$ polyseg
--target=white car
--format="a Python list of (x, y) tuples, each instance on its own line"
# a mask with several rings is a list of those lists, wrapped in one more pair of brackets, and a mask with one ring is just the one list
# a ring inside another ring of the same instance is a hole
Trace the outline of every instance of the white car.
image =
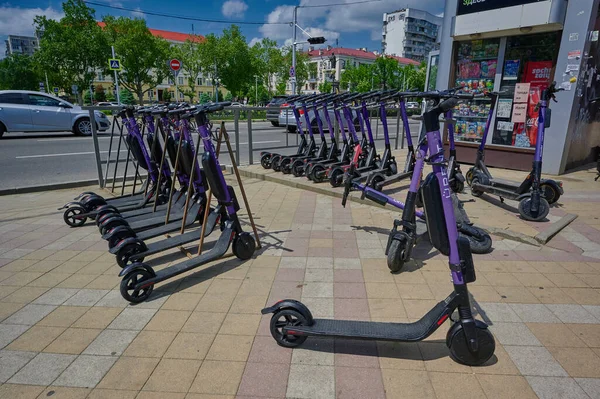
[[(6, 132), (45, 132), (70, 131), (77, 135), (87, 136), (92, 134), (91, 125), (88, 111), (52, 95), (34, 91), (12, 90), (0, 90), (0, 138)], [(95, 111), (96, 126), (98, 131), (106, 131), (110, 126), (110, 122), (106, 115), (98, 111)]]

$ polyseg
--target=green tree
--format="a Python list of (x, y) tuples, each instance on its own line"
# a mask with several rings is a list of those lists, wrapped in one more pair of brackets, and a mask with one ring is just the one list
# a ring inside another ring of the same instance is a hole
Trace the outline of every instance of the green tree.
[(276, 90), (275, 94), (278, 95), (285, 95), (286, 93), (286, 82), (278, 82), (276, 86)]
[(331, 93), (333, 88), (331, 82), (326, 82), (319, 84), (318, 88), (319, 92), (324, 93)]
[(147, 27), (144, 19), (133, 19), (122, 17), (116, 18), (108, 15), (103, 20), (106, 25), (105, 30), (109, 42), (115, 47), (115, 51), (123, 65), (123, 70), (119, 74), (119, 80), (121, 85), (135, 93), (141, 105), (143, 101), (143, 96), (145, 92), (153, 89), (164, 80), (169, 72), (167, 62), (170, 49), (168, 42), (161, 38), (153, 36)]
[(120, 96), (121, 103), (127, 105), (131, 105), (135, 104), (135, 100), (131, 91), (127, 89), (121, 89), (119, 94)]
[(83, 105), (90, 104), (88, 105), (92, 105), (92, 99), (91, 95), (90, 90), (86, 90), (84, 91), (83, 100)]
[(183, 44), (172, 47), (172, 52), (175, 57), (181, 61), (181, 69), (188, 77), (188, 90), (184, 90), (184, 95), (190, 99), (188, 100), (192, 103), (195, 96), (197, 79), (201, 76), (204, 64), (202, 57), (207, 55), (202, 50), (201, 46), (202, 38), (199, 36), (191, 36)]
[[(300, 93), (307, 80), (308, 80), (310, 64), (308, 55), (304, 53), (297, 52), (296, 57), (296, 64), (295, 73), (296, 81), (297, 93)], [(283, 62), (280, 66), (279, 73), (278, 72), (279, 79), (286, 83), (289, 81), (289, 70), (292, 65), (292, 54), (289, 50), (283, 57)]]
[[(35, 16), (34, 23), (37, 31), (41, 33), (40, 48), (36, 53), (36, 58), (44, 70), (51, 70), (57, 75), (63, 89), (69, 89), (72, 84), (76, 85), (80, 94), (90, 83), (97, 71), (107, 71), (107, 57), (111, 52), (105, 36), (98, 25), (94, 16), (95, 11), (84, 4), (83, 0), (66, 0), (62, 6), (65, 16), (59, 21), (49, 19), (45, 16)], [(79, 98), (81, 102), (81, 93)]]
[(375, 80), (379, 83), (381, 88), (385, 89), (392, 88), (401, 88), (400, 77), (400, 66), (397, 60), (383, 55), (377, 58), (373, 67), (373, 72)]
[(19, 54), (14, 53), (0, 61), (0, 90), (39, 90), (39, 82), (42, 81), (41, 76), (37, 71), (32, 57), (27, 55)]
[(212, 99), (211, 95), (207, 93), (202, 93), (200, 96), (199, 101), (202, 105), (203, 104), (210, 102)]
[(162, 96), (162, 101), (166, 103), (168, 103), (170, 102), (172, 97), (170, 92), (168, 90), (164, 90)]
[(113, 102), (117, 101), (116, 100), (116, 98), (112, 91), (113, 90), (109, 90), (106, 95), (106, 101)]
[(233, 99), (231, 92), (228, 92), (224, 97), (224, 101), (232, 101), (232, 97)]
[(276, 41), (264, 37), (262, 40), (258, 42), (250, 49), (255, 65), (256, 74), (260, 76), (262, 81), (267, 83), (267, 91), (271, 94), (274, 88), (270, 85), (275, 75), (280, 72), (283, 61), (283, 56), (281, 51), (278, 47)]
[(103, 86), (102, 85), (98, 85), (95, 87), (94, 98), (96, 102), (102, 102), (107, 101), (106, 96), (106, 94)]
[[(216, 43), (217, 47), (212, 54), (217, 67), (217, 74), (220, 79), (223, 86), (232, 92), (233, 97), (241, 94), (246, 86), (253, 82), (256, 71), (256, 66), (245, 38), (239, 27), (232, 24), (229, 28), (224, 29), (221, 36), (215, 39), (211, 37), (210, 45), (207, 50), (211, 49)], [(207, 62), (210, 64), (210, 55)], [(207, 44), (209, 41), (209, 37), (207, 37)]]
[(372, 65), (361, 64), (357, 67), (351, 65), (347, 67), (341, 75), (340, 84), (341, 89), (362, 92), (367, 92), (373, 87), (379, 87), (379, 81), (374, 72), (374, 66)]

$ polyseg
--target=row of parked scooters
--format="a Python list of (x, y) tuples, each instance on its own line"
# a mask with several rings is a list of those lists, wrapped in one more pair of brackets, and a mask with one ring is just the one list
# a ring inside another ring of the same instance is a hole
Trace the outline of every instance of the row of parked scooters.
[[(408, 99), (422, 99), (429, 100), (434, 93), (400, 92), (391, 90), (362, 93), (327, 94), (298, 96), (288, 99), (301, 139), (296, 152), (288, 155), (268, 152), (261, 153), (261, 165), (265, 168), (300, 177), (304, 176), (316, 183), (327, 181), (335, 188), (342, 184), (344, 174), (353, 166), (356, 181), (365, 182), (355, 188), (368, 187), (380, 192), (388, 185), (412, 178), (422, 141), (414, 146), (405, 104)], [(479, 96), (489, 98), (491, 105), (486, 127), (473, 165), (464, 176), (456, 159), (456, 150), (454, 138), (454, 123), (452, 109), (446, 112), (443, 119), (447, 127), (449, 146), (449, 158), (448, 179), (453, 193), (462, 192), (466, 183), (470, 185), (472, 194), (477, 197), (487, 193), (499, 196), (502, 202), (505, 198), (519, 201), (519, 213), (523, 219), (537, 222), (545, 220), (552, 204), (558, 201), (563, 192), (562, 182), (541, 178), (542, 156), (545, 127), (549, 127), (550, 119), (539, 127), (532, 171), (521, 183), (493, 177), (485, 164), (485, 147), (498, 97), (501, 93), (489, 92)], [(399, 170), (395, 159), (392, 155), (386, 109), (392, 105), (399, 112), (406, 134), (408, 154), (403, 170)], [(384, 149), (382, 154), (377, 152), (369, 115), (372, 108), (378, 108), (384, 136)], [(342, 139), (341, 147), (336, 139), (332, 122), (333, 117), (337, 121)], [(319, 133), (321, 139), (318, 145), (314, 134)], [(329, 131), (330, 138), (329, 143), (325, 134), (325, 128)], [(362, 132), (362, 138), (358, 138), (357, 131)]]
[[(189, 105), (149, 107), (137, 109), (126, 107), (120, 110), (117, 116), (126, 130), (125, 143), (138, 168), (147, 170), (147, 178), (140, 192), (113, 198), (106, 198), (92, 192), (85, 192), (62, 207), (64, 220), (69, 226), (76, 227), (84, 225), (89, 218), (95, 220), (103, 239), (107, 240), (110, 253), (115, 254), (118, 265), (124, 269), (118, 275), (123, 278), (120, 287), (121, 295), (130, 302), (142, 302), (150, 296), (154, 285), (222, 257), (231, 245), (233, 254), (241, 260), (249, 259), (255, 251), (256, 243), (252, 235), (243, 230), (237, 215), (240, 208), (234, 189), (226, 183), (218, 158), (208, 117), (210, 113), (221, 110), (230, 103), (215, 103), (206, 105)], [(157, 271), (143, 262), (145, 257), (200, 240), (200, 230), (196, 227), (203, 227), (205, 236), (210, 234), (218, 225), (222, 233), (212, 248), (199, 256), (188, 259)], [(209, 207), (208, 189), (217, 201), (215, 208)], [(193, 134), (197, 134), (197, 140), (194, 145)], [(199, 153), (201, 142), (203, 146), (203, 153)]]
[[(342, 203), (346, 202), (351, 189), (361, 190), (364, 196), (382, 204), (392, 204), (403, 209), (401, 220), (396, 221), (388, 241), (387, 251), (394, 251), (398, 265), (391, 265), (388, 253), (388, 266), (400, 266), (413, 246), (417, 202), (421, 200), (431, 243), (441, 253), (448, 256), (453, 288), (449, 296), (438, 303), (420, 319), (412, 323), (394, 323), (314, 318), (307, 305), (292, 299), (281, 300), (262, 310), (262, 314), (272, 314), (269, 331), (279, 345), (292, 348), (302, 344), (310, 336), (412, 342), (424, 340), (432, 334), (448, 319), (453, 322), (446, 335), (446, 344), (453, 360), (471, 366), (482, 366), (491, 359), (495, 350), (495, 341), (486, 324), (474, 318), (467, 284), (475, 282), (476, 274), (469, 240), (460, 229), (452, 194), (451, 175), (454, 162), (452, 150), (449, 161), (445, 158), (439, 117), (444, 114), (450, 121), (452, 109), (462, 100), (473, 99), (473, 95), (451, 91), (409, 94), (427, 99), (428, 105), (423, 115), (425, 135), (416, 148), (409, 148), (413, 155), (409, 188), (405, 204), (385, 195), (372, 186), (372, 173), (362, 185), (363, 176), (361, 172), (381, 172), (382, 162), (369, 169), (363, 169), (370, 148), (355, 139), (353, 156), (346, 159), (319, 158), (309, 151), (287, 156), (276, 154), (263, 154), (263, 166), (298, 169), (295, 174), (310, 174), (318, 163), (331, 172), (336, 167), (344, 168), (343, 178), (344, 192)], [(321, 103), (331, 102), (335, 108), (344, 110), (351, 136), (355, 136), (351, 111), (357, 110), (361, 124), (366, 124), (367, 100), (377, 101), (382, 107), (393, 98), (400, 102), (403, 115), (402, 99), (408, 94), (378, 92), (356, 95), (300, 97), (299, 101), (306, 116), (307, 101), (312, 101), (316, 116)], [(539, 126), (543, 137), (544, 123), (549, 120), (548, 102), (553, 98), (557, 88), (553, 85), (543, 91), (540, 109)], [(431, 165), (433, 171), (420, 181), (425, 163)], [(530, 202), (539, 188), (539, 182), (534, 181)], [(358, 108), (347, 105), (352, 101), (359, 101)], [(309, 129), (310, 141), (307, 148), (315, 144)], [(390, 170), (385, 175), (389, 177), (395, 173)], [(384, 129), (388, 147), (389, 139)], [(529, 212), (536, 211), (531, 205)]]

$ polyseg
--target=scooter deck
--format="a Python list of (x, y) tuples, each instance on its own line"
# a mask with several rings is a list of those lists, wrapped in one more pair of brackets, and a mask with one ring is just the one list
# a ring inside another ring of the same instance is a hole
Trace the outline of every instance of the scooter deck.
[(377, 185), (380, 187), (384, 187), (386, 186), (405, 179), (409, 179), (413, 177), (412, 176), (413, 172), (411, 171), (409, 172), (403, 172), (387, 177), (381, 182)]
[(392, 323), (342, 320), (320, 319), (314, 319), (313, 325), (309, 326), (287, 326), (283, 327), (283, 332), (289, 334), (300, 333), (296, 335), (324, 336), (372, 340), (377, 340), (400, 341), (409, 342), (420, 341), (429, 336), (446, 320), (448, 311), (445, 301), (440, 302), (422, 318), (416, 322), (412, 323)]
[[(181, 229), (181, 221), (175, 221), (152, 229), (146, 230), (135, 235), (137, 239), (144, 240), (156, 237), (171, 232), (176, 231)], [(199, 203), (195, 203), (189, 210), (185, 223), (185, 227), (192, 225), (195, 221), (201, 205)], [(212, 212), (208, 218), (208, 226), (211, 226), (211, 221), (213, 226), (217, 218), (217, 215), (213, 216)]]
[[(168, 204), (158, 205), (154, 213), (152, 207), (145, 207), (131, 212), (137, 212), (133, 213), (128, 212), (125, 214), (121, 213), (121, 217), (125, 218), (129, 224), (139, 221), (148, 220), (148, 218), (162, 216), (164, 220), (166, 213), (167, 208), (168, 210)], [(184, 195), (180, 195), (173, 203), (171, 209), (171, 215), (175, 215), (177, 212), (181, 212), (184, 206), (185, 206), (186, 198)]]
[[(154, 204), (152, 203), (146, 206), (142, 208), (124, 212), (120, 212), (121, 217), (126, 218), (130, 221), (132, 221), (134, 217), (142, 215), (147, 215), (147, 214), (161, 211), (165, 211), (168, 207), (168, 204), (157, 205), (155, 212), (153, 206), (149, 206)], [(173, 204), (177, 203), (181, 198), (185, 194), (177, 191), (178, 194), (173, 194), (176, 196), (176, 200)]]
[[(139, 231), (143, 230), (164, 224), (166, 214), (161, 214), (163, 215), (153, 216), (148, 219), (148, 215), (142, 215), (146, 217), (142, 220), (138, 220), (133, 222), (127, 221), (128, 225), (131, 229), (135, 231)], [(169, 221), (180, 221), (183, 217), (184, 209), (182, 208), (180, 209), (172, 209), (169, 217)]]
[(148, 249), (145, 251), (131, 256), (131, 260), (133, 261), (174, 248), (183, 245), (193, 242), (198, 240), (200, 235), (199, 231), (193, 230), (195, 231), (190, 231), (183, 234), (168, 238), (155, 242), (148, 244), (147, 247)]
[[(150, 281), (156, 283), (178, 275), (201, 266), (222, 256), (226, 253), (229, 247), (233, 233), (233, 229), (230, 223), (222, 232), (214, 247), (210, 250), (203, 253), (199, 256), (189, 259), (161, 270), (157, 271), (155, 276), (150, 279), (143, 282), (140, 284), (146, 284)], [(194, 232), (196, 240), (198, 237), (198, 232)]]
[(492, 185), (485, 185), (473, 183), (471, 187), (472, 189), (480, 191), (508, 199), (513, 200), (517, 200), (520, 195), (513, 191), (511, 191), (501, 187)]
[(522, 183), (518, 183), (513, 181), (503, 179), (495, 178), (491, 178), (490, 181), (491, 185), (497, 187), (508, 189), (512, 189), (516, 190)]

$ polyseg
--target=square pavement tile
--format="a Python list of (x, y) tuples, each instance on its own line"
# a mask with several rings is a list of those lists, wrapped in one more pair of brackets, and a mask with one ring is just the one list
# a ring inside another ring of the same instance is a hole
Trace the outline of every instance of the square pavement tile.
[(527, 376), (527, 380), (534, 391), (540, 399), (587, 399), (588, 395), (584, 391), (577, 383), (574, 379), (570, 378), (548, 377)]
[(93, 306), (103, 297), (108, 294), (109, 290), (101, 290), (85, 289), (81, 289), (80, 291), (65, 302), (64, 301), (64, 305), (73, 306)]
[(521, 320), (509, 304), (503, 303), (497, 303), (490, 302), (481, 304), (479, 311), (480, 314), (484, 320), (487, 320), (493, 323), (502, 322), (520, 322)]
[(143, 389), (147, 391), (162, 392), (188, 392), (202, 362), (198, 360), (170, 359), (162, 359), (156, 367), (145, 385)]
[(176, 336), (176, 332), (162, 331), (152, 331), (142, 330), (124, 352), (123, 356), (144, 357), (162, 357)]
[(35, 385), (50, 385), (71, 363), (76, 357), (75, 355), (53, 354), (40, 353), (8, 381), (9, 383)]
[(584, 308), (580, 305), (568, 304), (548, 304), (547, 307), (564, 323), (589, 324), (596, 324), (600, 323), (600, 321), (596, 318)]
[(4, 383), (11, 377), (20, 369), (32, 359), (36, 356), (35, 352), (14, 351), (4, 350), (0, 350), (0, 383)]
[(103, 330), (97, 329), (67, 328), (62, 334), (46, 347), (44, 348), (44, 352), (71, 354), (79, 355)]
[(120, 294), (119, 290), (111, 290), (94, 305), (94, 306), (98, 307), (102, 307), (125, 308), (128, 304)]
[(252, 336), (230, 335), (223, 335), (221, 334), (216, 336), (215, 340), (214, 340), (205, 359), (212, 360), (246, 361), (248, 357), (254, 337)]
[(143, 329), (145, 325), (149, 322), (156, 312), (156, 309), (146, 309), (126, 308), (117, 316), (107, 328), (109, 329), (130, 330), (139, 330)]
[[(216, 336), (212, 334), (188, 333), (179, 333), (172, 342), (164, 356), (165, 358), (186, 359), (201, 360), (205, 358)], [(226, 350), (228, 349), (224, 348), (222, 349)]]
[(540, 342), (524, 323), (495, 323), (490, 326), (491, 331), (499, 342), (504, 345), (518, 345), (541, 346)]
[(29, 304), (24, 307), (5, 320), (2, 324), (16, 324), (31, 325), (35, 324), (46, 316), (58, 306), (52, 305), (41, 305)]
[(327, 399), (335, 397), (335, 378), (334, 367), (330, 366), (320, 366), (292, 364), (290, 368), (286, 397), (301, 398)]
[(36, 324), (42, 326), (65, 327), (69, 327), (78, 319), (89, 310), (89, 308), (83, 307), (78, 307), (60, 306), (49, 314), (43, 319)]
[[(100, 382), (97, 388), (104, 389), (131, 390), (141, 390), (158, 363), (159, 359), (154, 358), (124, 357), (120, 357), (117, 361)], [(123, 396), (116, 395), (107, 397), (121, 398)]]
[[(235, 395), (238, 389), (246, 363), (242, 362), (214, 361), (208, 360), (203, 362), (191, 387), (190, 392), (218, 395)], [(262, 386), (266, 395), (269, 390), (271, 385), (280, 385), (278, 381), (275, 381), (276, 375), (271, 375), (269, 382)], [(252, 364), (251, 368), (253, 369), (259, 365)], [(280, 368), (286, 368), (286, 366), (277, 365)], [(287, 382), (287, 373), (284, 378)]]
[(518, 304), (514, 303), (509, 305), (516, 314), (517, 314), (521, 321), (528, 323), (562, 323), (550, 310), (546, 305), (540, 304)]
[(52, 288), (33, 302), (35, 304), (56, 305), (60, 305), (77, 293), (80, 290), (69, 288)]
[(138, 333), (137, 331), (119, 330), (105, 330), (86, 348), (83, 354), (90, 355), (120, 356), (130, 343), (131, 343)]
[(33, 351), (37, 352), (41, 351), (61, 334), (65, 329), (62, 327), (48, 327), (35, 325), (10, 344), (7, 348), (13, 350)]
[(592, 398), (600, 398), (600, 379), (594, 378), (575, 378), (575, 380), (584, 391)]
[(291, 362), (292, 350), (291, 348), (286, 348), (276, 344), (271, 337), (261, 336), (256, 336), (254, 340), (248, 360), (248, 362), (256, 362), (275, 363), (288, 364)]
[(600, 357), (590, 348), (563, 348), (555, 347), (548, 350), (567, 372), (571, 377), (592, 378), (600, 378)]
[(302, 295), (307, 297), (324, 298), (329, 298), (333, 297), (333, 282), (308, 282), (303, 285), (302, 291)]
[(267, 396), (277, 398), (282, 398), (286, 396), (286, 389), (288, 382), (289, 368), (291, 367), (287, 364), (252, 363), (247, 366), (242, 377), (238, 392), (238, 397), (245, 396), (251, 397), (254, 396)]
[(386, 397), (382, 378), (381, 370), (373, 368), (335, 367), (335, 380), (336, 398), (343, 399), (355, 399), (370, 398), (375, 399), (380, 398), (384, 399)]
[(568, 375), (561, 365), (558, 363), (547, 349), (543, 347), (525, 346), (505, 346), (504, 348), (523, 376), (540, 376), (563, 377), (567, 377)]
[(584, 347), (588, 346), (565, 324), (528, 323), (527, 326), (543, 345), (548, 348), (551, 347)]
[(334, 318), (334, 298), (314, 298), (301, 296), (301, 302), (307, 306), (310, 310), (313, 317), (322, 318)]
[(477, 379), (488, 399), (502, 399), (506, 398), (531, 399), (537, 399), (537, 397), (524, 377), (520, 376), (494, 375), (478, 374)]
[(123, 309), (119, 308), (92, 307), (71, 326), (78, 328), (97, 328), (104, 329), (121, 313)]
[(292, 356), (292, 364), (307, 365), (315, 365), (334, 366), (334, 340), (331, 338), (313, 338), (311, 337), (305, 341), (305, 343), (300, 347), (293, 349)]
[(44, 387), (36, 386), (25, 385), (15, 384), (5, 384), (0, 387), (0, 398), (5, 398), (10, 399), (14, 398), (25, 399), (32, 399), (36, 398), (44, 391)]
[(99, 356), (81, 355), (74, 360), (69, 366), (58, 378), (53, 385), (64, 386), (91, 388), (95, 387), (100, 381), (116, 361), (118, 357), (108, 356)]
[(0, 324), (0, 349), (5, 347), (21, 335), (31, 327), (27, 325), (20, 325)]

